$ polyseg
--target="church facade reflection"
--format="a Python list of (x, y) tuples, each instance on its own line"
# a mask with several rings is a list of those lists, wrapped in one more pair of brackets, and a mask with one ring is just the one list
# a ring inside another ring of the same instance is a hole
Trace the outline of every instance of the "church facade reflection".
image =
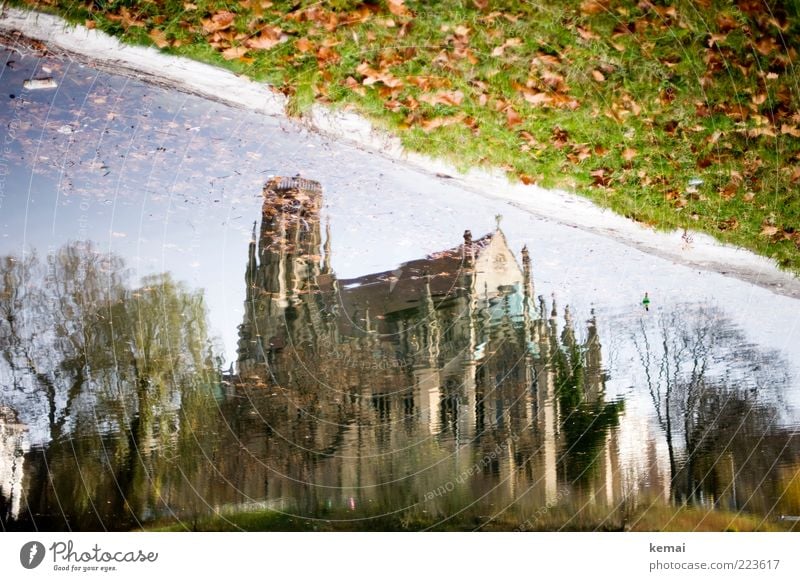
[[(601, 344), (594, 317), (577, 333), (568, 307), (561, 318), (555, 300), (535, 299), (530, 252), (523, 247), (518, 261), (498, 223), (498, 229), (477, 239), (467, 230), (460, 245), (401, 265), (394, 270), (340, 280), (331, 267), (332, 241), (328, 227), (323, 237), (319, 212), (323, 196), (318, 184), (298, 178), (278, 178), (266, 185), (263, 217), (250, 245), (246, 273), (247, 293), (244, 319), (239, 331), (238, 372), (234, 381), (240, 389), (276, 392), (262, 418), (304, 459), (274, 480), (302, 480), (318, 492), (364, 503), (392, 488), (390, 475), (415, 490), (411, 497), (420, 502), (426, 490), (447, 483), (460, 468), (490, 457), (479, 469), (494, 479), (476, 478), (465, 487), (498, 486), (510, 501), (520, 494), (534, 495), (542, 502), (555, 502), (561, 485), (577, 486), (592, 497), (613, 505), (622, 493), (615, 429), (624, 406), (621, 401), (606, 402)], [(428, 458), (429, 468), (413, 465), (411, 449)], [(314, 427), (301, 435), (298, 424), (307, 419)]]

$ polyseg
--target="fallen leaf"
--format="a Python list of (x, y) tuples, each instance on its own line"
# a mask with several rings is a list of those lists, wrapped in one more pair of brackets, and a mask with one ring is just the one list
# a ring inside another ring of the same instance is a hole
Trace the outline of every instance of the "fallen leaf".
[(508, 127), (513, 127), (522, 123), (523, 119), (519, 113), (512, 107), (508, 106), (506, 110), (506, 118)]
[(283, 35), (281, 29), (277, 27), (266, 26), (261, 31), (258, 36), (250, 38), (244, 42), (248, 48), (255, 49), (269, 50), (289, 38)]
[(451, 116), (438, 117), (428, 120), (422, 121), (421, 126), (426, 133), (434, 130), (438, 128), (458, 123), (462, 121), (465, 117), (464, 113)]
[(396, 16), (407, 16), (411, 14), (410, 10), (404, 5), (404, 0), (387, 0), (388, 7), (390, 12)]
[(362, 85), (356, 79), (351, 76), (348, 76), (344, 83), (345, 87), (357, 93), (362, 96), (366, 95), (366, 91)]
[(529, 91), (525, 91), (523, 94), (525, 101), (535, 106), (538, 106), (550, 103), (553, 99), (546, 93)]
[(725, 187), (721, 189), (719, 193), (722, 198), (727, 201), (733, 198), (738, 190), (738, 185), (734, 182), (729, 182)]
[(781, 129), (781, 134), (784, 135), (791, 135), (789, 136), (800, 138), (800, 129), (796, 126), (786, 124), (782, 124)]
[(599, 168), (590, 172), (593, 179), (593, 183), (595, 186), (608, 187), (611, 182), (611, 178), (607, 174), (608, 169), (604, 168)]
[(156, 46), (160, 49), (168, 47), (170, 43), (167, 39), (165, 32), (157, 29), (154, 29), (149, 32), (149, 36)]
[(233, 46), (221, 52), (224, 59), (229, 60), (233, 60), (241, 57), (247, 52), (248, 48), (244, 46)]
[(638, 155), (637, 151), (631, 148), (626, 148), (622, 153), (622, 158), (626, 161), (630, 162), (631, 161)]
[(214, 33), (231, 27), (235, 18), (235, 13), (228, 11), (220, 11), (211, 16), (211, 18), (203, 19), (202, 22), (203, 30), (207, 33)]
[(605, 75), (600, 71), (596, 69), (592, 71), (592, 76), (596, 82), (604, 82), (606, 79)]
[(608, 10), (609, 0), (584, 0), (580, 6), (580, 10), (581, 14), (586, 15), (594, 15)]
[(776, 226), (768, 224), (763, 224), (760, 234), (764, 236), (770, 237), (774, 236), (778, 233), (778, 229)]
[(366, 86), (374, 85), (379, 82), (383, 83), (386, 87), (393, 88), (399, 88), (403, 86), (403, 81), (394, 76), (390, 73), (376, 70), (371, 67), (366, 62), (362, 62), (355, 70), (364, 77), (362, 84)]
[(459, 91), (440, 91), (434, 94), (425, 94), (419, 97), (419, 101), (427, 103), (433, 106), (440, 104), (444, 105), (457, 106), (462, 103), (464, 96), (463, 91), (457, 90)]
[(310, 52), (314, 50), (314, 43), (307, 38), (303, 37), (298, 39), (295, 43), (296, 48), (299, 52), (304, 53)]

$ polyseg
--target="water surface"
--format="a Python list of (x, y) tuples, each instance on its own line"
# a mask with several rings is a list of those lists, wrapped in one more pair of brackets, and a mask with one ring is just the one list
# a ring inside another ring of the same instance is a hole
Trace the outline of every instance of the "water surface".
[[(1, 124), (6, 127), (0, 217), (0, 521), (5, 529), (104, 530), (176, 522), (190, 529), (204, 516), (270, 509), (306, 524), (325, 521), (368, 530), (383, 526), (528, 529), (623, 528), (642, 506), (688, 504), (770, 520), (800, 514), (798, 423), (798, 302), (712, 273), (698, 272), (461, 190), (444, 179), (311, 135), (289, 122), (264, 118), (93, 70), (67, 60), (29, 57), (3, 51)], [(56, 77), (58, 90), (24, 91), (25, 78)], [(645, 291), (651, 299), (648, 311), (640, 304)]]

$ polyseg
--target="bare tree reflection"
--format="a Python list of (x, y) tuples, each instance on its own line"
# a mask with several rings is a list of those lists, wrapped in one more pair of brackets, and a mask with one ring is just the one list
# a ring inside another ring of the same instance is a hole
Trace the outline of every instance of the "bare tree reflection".
[(669, 312), (661, 312), (653, 322), (641, 319), (633, 340), (658, 424), (663, 432), (668, 453), (671, 497), (675, 501), (723, 505), (731, 509), (769, 510), (769, 499), (781, 495), (770, 476), (785, 458), (796, 456), (797, 446), (789, 431), (780, 426), (781, 395), (792, 383), (785, 364), (776, 353), (766, 353), (747, 343), (743, 336), (719, 310), (686, 304)]

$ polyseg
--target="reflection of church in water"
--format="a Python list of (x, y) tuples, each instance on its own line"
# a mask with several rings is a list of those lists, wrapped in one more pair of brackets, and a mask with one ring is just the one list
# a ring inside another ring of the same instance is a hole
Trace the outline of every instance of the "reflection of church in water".
[(295, 448), (294, 461), (287, 461), (286, 476), (341, 490), (368, 490), (388, 480), (387, 473), (408, 474), (414, 467), (394, 465), (391, 456), (409, 456), (400, 450), (419, 450), (434, 443), (462, 466), (475, 465), (483, 475), (494, 475), (512, 496), (534, 488), (542, 501), (555, 501), (563, 484), (577, 484), (597, 501), (616, 503), (622, 493), (615, 429), (623, 403), (605, 402), (601, 350), (594, 317), (578, 340), (568, 308), (559, 321), (554, 300), (548, 308), (542, 296), (535, 300), (529, 252), (523, 247), (520, 267), (501, 229), (476, 239), (466, 230), (462, 245), (402, 265), (394, 270), (341, 281), (331, 269), (331, 240), (329, 228), (323, 241), (319, 217), (322, 195), (319, 184), (303, 179), (276, 178), (266, 188), (260, 236), (250, 244), (244, 321), (240, 328), (238, 374), (240, 386), (268, 388), (282, 414), (263, 416)]

